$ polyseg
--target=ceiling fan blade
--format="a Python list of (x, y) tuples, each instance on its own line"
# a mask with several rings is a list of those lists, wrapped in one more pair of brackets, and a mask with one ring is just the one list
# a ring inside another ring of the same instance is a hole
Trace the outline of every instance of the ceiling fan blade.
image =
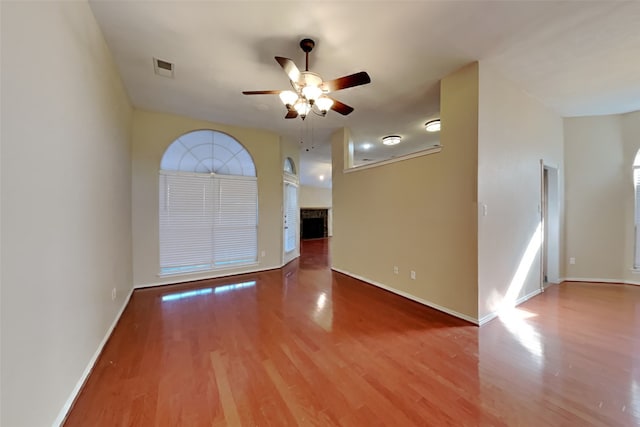
[(351, 113), (354, 109), (354, 108), (341, 102), (331, 98), (333, 102), (331, 109), (343, 115), (347, 115)]
[(346, 76), (341, 77), (330, 81), (324, 82), (322, 86), (324, 90), (331, 92), (352, 87), (367, 84), (371, 82), (369, 75), (363, 71), (357, 73)]
[(298, 117), (298, 112), (294, 109), (289, 109), (285, 117), (285, 119), (292, 119)]
[(253, 95), (272, 94), (279, 94), (283, 91), (279, 90), (261, 90), (259, 91), (243, 91), (242, 93), (245, 95)]
[(276, 56), (275, 59), (281, 66), (291, 81), (297, 83), (300, 78), (300, 71), (292, 60), (287, 58)]

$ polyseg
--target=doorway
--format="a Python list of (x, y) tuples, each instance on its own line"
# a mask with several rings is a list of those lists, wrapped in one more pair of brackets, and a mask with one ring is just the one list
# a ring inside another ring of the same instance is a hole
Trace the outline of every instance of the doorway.
[(301, 209), (301, 231), (302, 239), (312, 239), (328, 237), (328, 209), (321, 208), (319, 209)]

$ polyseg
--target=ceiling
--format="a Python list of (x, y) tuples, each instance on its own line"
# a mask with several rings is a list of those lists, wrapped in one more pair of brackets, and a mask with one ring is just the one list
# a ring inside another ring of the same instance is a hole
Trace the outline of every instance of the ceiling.
[[(133, 104), (139, 108), (178, 114), (215, 122), (271, 130), (301, 145), (301, 183), (329, 187), (331, 174), (329, 137), (336, 128), (349, 127), (357, 150), (367, 141), (373, 145), (368, 151), (357, 151), (357, 156), (375, 159), (438, 141), (423, 130), (425, 122), (439, 114), (439, 79), (472, 61), (483, 61), (562, 116), (612, 114), (640, 110), (640, 2), (596, 1), (320, 1), (141, 1), (137, 0), (95, 1), (89, 2), (111, 50)], [(335, 98), (356, 108), (348, 117), (331, 112), (324, 118), (284, 120), (285, 109), (276, 95), (244, 96), (242, 90), (289, 89), (288, 79), (273, 56), (291, 57), (302, 70), (305, 57), (297, 43), (308, 36), (317, 43), (310, 55), (310, 68), (327, 80), (364, 70), (370, 74), (373, 83), (333, 93)], [(171, 79), (154, 74), (152, 56), (175, 63), (175, 78)], [(382, 136), (400, 134), (404, 139), (394, 152), (380, 144)]]

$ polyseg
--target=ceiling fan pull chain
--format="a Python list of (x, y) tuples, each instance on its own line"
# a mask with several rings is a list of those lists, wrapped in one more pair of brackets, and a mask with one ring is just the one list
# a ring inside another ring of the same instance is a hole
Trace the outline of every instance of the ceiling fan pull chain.
[(315, 148), (314, 145), (314, 130), (313, 121), (312, 119), (311, 128), (311, 149), (313, 150)]

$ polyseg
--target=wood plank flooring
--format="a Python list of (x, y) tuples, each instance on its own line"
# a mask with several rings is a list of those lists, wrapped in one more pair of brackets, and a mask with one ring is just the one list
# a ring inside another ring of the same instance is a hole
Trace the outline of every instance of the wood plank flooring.
[(282, 269), (255, 274), (136, 291), (66, 421), (66, 426), (525, 426), (640, 426), (640, 287), (566, 282), (521, 305), (517, 310), (480, 328), (328, 269), (327, 240), (303, 241), (302, 256)]

